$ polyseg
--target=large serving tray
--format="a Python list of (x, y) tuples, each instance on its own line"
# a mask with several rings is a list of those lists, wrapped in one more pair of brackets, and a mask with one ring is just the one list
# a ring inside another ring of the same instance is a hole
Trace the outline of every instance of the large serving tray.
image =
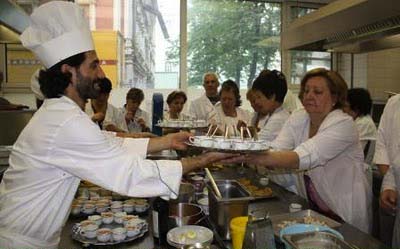
[[(89, 239), (85, 237), (80, 234), (81, 229), (81, 225), (78, 223), (75, 224), (72, 229), (72, 238), (84, 244), (97, 245), (113, 245), (127, 242), (135, 240), (143, 236), (148, 230), (148, 223), (146, 222), (144, 226), (141, 228), (140, 233), (134, 236), (130, 237), (126, 237), (124, 240), (120, 241), (113, 241), (111, 237), (111, 240), (107, 242), (101, 242), (96, 239), (97, 238)], [(107, 228), (114, 229), (112, 228), (122, 227), (122, 225), (120, 224), (112, 223), (110, 224), (103, 224), (102, 223), (101, 228)]]
[(327, 227), (334, 228), (341, 226), (341, 224), (334, 220), (309, 209), (306, 210), (302, 210), (297, 212), (283, 214), (279, 215), (271, 216), (271, 220), (273, 225), (274, 234), (278, 237), (279, 237), (281, 228), (280, 229), (279, 225), (286, 221), (295, 221), (300, 224), (304, 224), (303, 219), (304, 221), (304, 217), (311, 217), (325, 223)]
[(353, 249), (348, 243), (331, 233), (327, 232), (308, 232), (306, 233), (293, 234), (287, 235), (283, 235), (283, 239), (294, 249), (305, 249), (315, 248), (338, 249)]
[(250, 153), (260, 153), (268, 151), (271, 148), (267, 146), (261, 149), (225, 149), (210, 147), (201, 146), (190, 142), (187, 142), (186, 144), (194, 148), (212, 152), (216, 152), (233, 153), (239, 153), (243, 154)]

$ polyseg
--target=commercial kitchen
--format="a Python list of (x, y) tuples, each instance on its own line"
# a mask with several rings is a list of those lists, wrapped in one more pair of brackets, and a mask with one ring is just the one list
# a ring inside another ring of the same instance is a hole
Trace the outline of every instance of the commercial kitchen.
[(398, 63), (400, 56), (400, 3), (396, 0), (265, 0), (261, 1), (211, 0), (93, 0), (89, 1), (4, 0), (0, 4), (0, 248), (320, 248), (400, 248), (399, 203), (399, 181), (400, 91)]

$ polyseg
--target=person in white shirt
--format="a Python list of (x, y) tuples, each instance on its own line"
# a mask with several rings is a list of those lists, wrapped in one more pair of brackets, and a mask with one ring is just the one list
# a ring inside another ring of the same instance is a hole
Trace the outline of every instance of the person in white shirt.
[(85, 107), (85, 112), (91, 117), (92, 121), (99, 125), (100, 129), (103, 129), (108, 131), (121, 132), (126, 132), (121, 129), (117, 127), (117, 118), (119, 114), (119, 110), (111, 104), (108, 101), (112, 88), (112, 84), (110, 80), (106, 77), (99, 79), (99, 90), (100, 88), (99, 94), (96, 99), (91, 99), (89, 103)]
[(318, 67), (308, 72), (301, 81), (300, 95), (305, 109), (294, 112), (287, 121), (278, 136), (274, 141), (274, 145), (281, 151), (269, 151), (262, 154), (250, 154), (227, 161), (232, 162), (245, 162), (257, 165), (275, 168), (288, 168), (306, 170), (304, 178), (307, 198), (312, 209), (337, 220), (343, 220), (365, 232), (370, 232), (372, 214), (371, 205), (371, 188), (364, 173), (363, 154), (355, 125), (351, 117), (342, 111), (346, 102), (347, 84), (338, 73)]
[(398, 94), (389, 99), (385, 107), (379, 123), (374, 158), (374, 162), (378, 167), (382, 175), (384, 175), (381, 188), (380, 207), (388, 213), (396, 216), (395, 219), (392, 243), (392, 248), (400, 248), (400, 203), (399, 199), (400, 187), (400, 155), (399, 151), (400, 145), (400, 95)]
[(176, 197), (179, 189), (182, 173), (205, 166), (209, 163), (229, 155), (213, 153), (200, 155), (196, 158), (185, 158), (180, 161), (158, 160), (160, 161), (145, 160), (146, 153), (172, 148), (184, 149), (189, 133), (181, 133), (153, 139), (137, 139), (116, 137), (114, 133), (102, 131), (98, 127), (83, 110), (87, 99), (96, 97), (98, 93), (97, 81), (105, 76), (95, 51), (88, 22), (83, 11), (77, 4), (63, 1), (51, 1), (35, 9), (31, 16), (31, 23), (21, 36), (22, 44), (36, 55), (47, 69), (40, 71), (39, 78), (41, 89), (46, 98), (44, 102), (21, 133), (13, 147), (10, 155), (9, 166), (0, 185), (0, 248), (5, 249), (19, 248), (30, 249), (36, 248), (47, 249), (54, 249), (58, 247), (61, 232), (70, 211), (71, 204), (81, 179), (89, 181), (99, 186), (123, 195), (142, 197), (161, 196), (165, 198)]
[(212, 72), (209, 72), (203, 75), (203, 86), (205, 90), (205, 94), (198, 98), (192, 101), (189, 110), (190, 115), (192, 115), (195, 119), (200, 120), (206, 120), (209, 124), (215, 122), (215, 118), (216, 114), (215, 109), (215, 105), (219, 100), (218, 90), (219, 84), (218, 78), (216, 74)]
[(128, 131), (130, 133), (150, 132), (150, 117), (148, 113), (140, 108), (140, 106), (144, 99), (144, 94), (142, 90), (137, 88), (132, 88), (127, 92), (126, 99), (126, 103), (123, 108), (120, 109), (120, 115), (117, 122), (119, 127), (124, 130)]
[(180, 120), (186, 120), (191, 118), (189, 115), (182, 113), (182, 111), (187, 100), (187, 97), (184, 91), (172, 91), (168, 96), (166, 101), (168, 106), (168, 111), (164, 112), (163, 119), (168, 120), (175, 120), (173, 119)]
[(370, 95), (367, 89), (359, 88), (349, 89), (347, 96), (347, 100), (348, 104), (344, 110), (346, 112), (354, 118), (359, 134), (359, 138), (364, 151), (365, 156), (369, 145), (369, 143), (376, 140), (377, 130), (375, 124), (370, 115), (372, 106), (372, 100)]
[(219, 93), (220, 97), (220, 104), (216, 105), (216, 110), (217, 114), (216, 119), (216, 124), (220, 130), (220, 131), (225, 132), (225, 127), (227, 127), (229, 135), (234, 135), (237, 131), (237, 126), (243, 122), (247, 124), (250, 122), (250, 117), (249, 113), (245, 110), (239, 107), (241, 104), (241, 99), (239, 89), (236, 83), (231, 80), (226, 80), (222, 85)]
[(303, 106), (299, 97), (293, 93), (290, 89), (288, 89), (284, 99), (283, 105), (282, 106), (290, 113), (295, 112), (293, 111), (299, 110), (303, 108)]

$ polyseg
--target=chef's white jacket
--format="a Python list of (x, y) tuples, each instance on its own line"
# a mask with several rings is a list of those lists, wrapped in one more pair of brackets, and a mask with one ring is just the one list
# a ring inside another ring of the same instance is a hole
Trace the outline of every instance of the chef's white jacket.
[(276, 147), (282, 150), (293, 150), (299, 155), (299, 168), (307, 171), (318, 193), (322, 199), (330, 208), (347, 222), (368, 233), (371, 223), (371, 199), (372, 193), (363, 169), (363, 154), (355, 125), (351, 117), (340, 110), (335, 110), (329, 113), (322, 123), (316, 135), (309, 139), (310, 118), (308, 114), (305, 110), (299, 110), (294, 112), (285, 124), (278, 136), (273, 142)]
[(356, 126), (359, 133), (359, 136), (361, 143), (363, 150), (369, 141), (376, 141), (377, 131), (375, 124), (370, 115), (365, 115), (363, 116), (357, 117), (355, 120)]
[[(107, 103), (107, 107), (104, 120), (102, 125), (104, 130), (107, 126), (108, 125), (114, 125), (119, 128), (120, 128), (118, 125), (118, 117), (121, 115), (119, 109), (109, 103)], [(91, 103), (87, 103), (85, 107), (85, 112), (88, 114), (90, 118), (95, 114), (93, 109), (91, 105)]]
[(208, 124), (213, 123), (215, 123), (216, 117), (217, 114), (214, 106), (205, 94), (202, 95), (202, 96), (192, 101), (189, 110), (190, 115), (194, 117), (195, 119), (200, 120), (206, 120)]
[[(46, 99), (43, 105), (35, 114), (20, 135), (13, 147), (9, 162), (10, 166), (6, 172), (0, 186), (0, 248), (56, 248), (59, 242), (61, 230), (68, 216), (71, 204), (81, 179), (87, 180), (102, 187), (125, 195), (139, 197), (162, 196), (167, 198), (175, 196), (179, 189), (182, 171), (182, 167), (180, 161), (157, 161), (145, 160), (148, 139), (126, 139), (115, 137), (113, 133), (102, 131), (75, 102), (65, 96), (60, 98)], [(165, 183), (161, 183), (160, 176)]]
[(127, 131), (130, 133), (135, 133), (142, 132), (142, 128), (138, 122), (136, 121), (141, 118), (145, 121), (146, 126), (150, 128), (151, 129), (150, 115), (145, 111), (140, 108), (137, 110), (133, 119), (127, 123), (125, 119), (125, 116), (127, 112), (125, 107), (123, 107), (119, 109), (117, 120), (118, 126), (118, 128)]
[(251, 120), (250, 113), (247, 111), (239, 107), (236, 107), (236, 110), (237, 116), (235, 117), (226, 116), (224, 112), (220, 103), (217, 103), (215, 107), (216, 113), (217, 113), (216, 118), (216, 124), (219, 126), (222, 131), (225, 129), (225, 125), (229, 126), (229, 131), (230, 135), (234, 135), (233, 128), (237, 129), (237, 125), (239, 120), (243, 121), (247, 124), (249, 124)]
[(400, 190), (399, 185), (400, 187), (400, 95), (398, 94), (389, 99), (385, 107), (379, 124), (375, 149), (374, 162), (377, 164), (384, 164), (389, 165), (389, 169), (385, 175), (383, 180), (381, 189), (383, 190), (390, 189), (397, 191), (398, 195), (397, 200), (397, 209), (396, 218), (393, 235), (393, 248), (400, 248)]
[[(277, 137), (282, 128), (284, 124), (290, 116), (289, 112), (281, 106), (276, 109), (273, 113), (264, 117), (259, 120), (257, 129), (259, 128), (258, 136), (259, 140), (263, 140), (271, 142)], [(292, 174), (288, 174), (278, 173), (276, 174), (270, 174), (270, 179), (276, 183), (284, 187), (290, 191), (297, 193), (296, 182), (296, 177)], [(258, 113), (255, 113), (253, 117), (251, 122), (252, 126), (255, 126), (256, 121)]]

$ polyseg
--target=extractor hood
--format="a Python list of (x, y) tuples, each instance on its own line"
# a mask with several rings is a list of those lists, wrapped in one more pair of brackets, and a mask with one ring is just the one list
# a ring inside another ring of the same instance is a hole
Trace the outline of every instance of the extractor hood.
[(291, 23), (286, 31), (282, 32), (281, 39), (282, 48), (293, 50), (324, 51), (359, 53), (374, 51), (391, 48), (400, 47), (400, 0), (337, 0), (309, 14), (295, 20)]

